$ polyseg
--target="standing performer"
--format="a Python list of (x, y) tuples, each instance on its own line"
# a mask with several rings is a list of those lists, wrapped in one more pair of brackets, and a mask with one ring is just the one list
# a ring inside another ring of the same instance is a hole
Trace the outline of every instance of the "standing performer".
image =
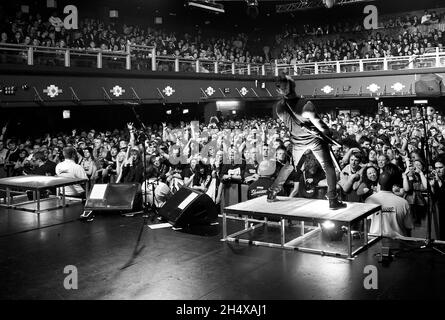
[(281, 190), (286, 179), (298, 164), (302, 156), (308, 148), (311, 150), (325, 172), (327, 180), (328, 190), (326, 195), (329, 200), (329, 209), (336, 209), (345, 208), (346, 204), (339, 201), (336, 188), (337, 181), (333, 161), (328, 143), (332, 141), (330, 129), (320, 118), (313, 103), (300, 98), (296, 95), (295, 88), (295, 82), (289, 77), (280, 75), (277, 85), (279, 93), (283, 96), (276, 106), (276, 111), (278, 116), (284, 123), (290, 131), (293, 145), (293, 149), (292, 153), (294, 165), (288, 163), (282, 167), (277, 177), (274, 182), (268, 190), (267, 199), (268, 202), (277, 201), (276, 196)]

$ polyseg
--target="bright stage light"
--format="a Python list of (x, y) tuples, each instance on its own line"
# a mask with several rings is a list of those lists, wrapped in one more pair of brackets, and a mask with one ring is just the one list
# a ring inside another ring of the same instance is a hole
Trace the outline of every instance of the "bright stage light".
[(215, 102), (217, 103), (216, 104), (217, 108), (235, 108), (240, 106), (241, 105), (240, 101), (234, 100), (219, 100)]
[(188, 5), (194, 7), (207, 10), (212, 11), (219, 13), (223, 13), (225, 12), (224, 7), (222, 4), (217, 3), (213, 0), (196, 0), (194, 1), (188, 1)]
[(331, 242), (332, 241), (341, 241), (343, 237), (344, 233), (343, 227), (339, 224), (332, 221), (327, 220), (321, 224), (322, 238), (327, 241)]
[(183, 114), (188, 114), (189, 113), (189, 109), (184, 109), (183, 112)]
[(171, 115), (172, 114), (172, 110), (168, 110), (167, 109), (166, 114)]
[(328, 220), (324, 222), (323, 221), (322, 226), (326, 229), (331, 229), (335, 227), (335, 224), (331, 221)]

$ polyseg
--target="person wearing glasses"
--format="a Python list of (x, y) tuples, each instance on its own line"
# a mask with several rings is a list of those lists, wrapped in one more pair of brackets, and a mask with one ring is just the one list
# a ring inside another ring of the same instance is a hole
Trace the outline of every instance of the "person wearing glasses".
[(440, 159), (435, 161), (434, 165), (434, 169), (431, 173), (430, 178), (430, 182), (434, 207), (436, 211), (436, 215), (438, 219), (439, 224), (439, 228), (437, 238), (441, 240), (445, 240), (445, 158)]

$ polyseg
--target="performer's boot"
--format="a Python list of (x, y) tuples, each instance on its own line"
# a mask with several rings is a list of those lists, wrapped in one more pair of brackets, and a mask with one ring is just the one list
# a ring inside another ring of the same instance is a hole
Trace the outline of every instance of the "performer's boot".
[(348, 205), (346, 203), (342, 203), (344, 202), (338, 200), (338, 197), (330, 199), (329, 200), (329, 209), (335, 210), (343, 208), (344, 208)]
[(278, 192), (274, 191), (275, 190), (268, 189), (267, 194), (267, 202), (274, 202), (278, 201), (277, 196)]

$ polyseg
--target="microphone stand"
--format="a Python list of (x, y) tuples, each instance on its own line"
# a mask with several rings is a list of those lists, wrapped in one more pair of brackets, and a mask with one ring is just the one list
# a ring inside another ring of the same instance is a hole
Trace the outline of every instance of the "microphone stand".
[(427, 110), (425, 105), (420, 105), (421, 109), (423, 129), (424, 133), (423, 142), (425, 157), (426, 172), (427, 188), (427, 238), (425, 241), (425, 245), (420, 248), (430, 248), (438, 252), (443, 255), (445, 254), (442, 250), (439, 249), (434, 246), (434, 241), (432, 238), (432, 220), (433, 216), (432, 209), (432, 192), (430, 184), (429, 174), (430, 160), (430, 150), (427, 127), (425, 118), (427, 117)]
[(145, 142), (148, 138), (147, 133), (147, 129), (133, 105), (130, 106), (134, 114), (142, 129), (138, 133), (138, 140), (139, 144), (142, 139), (143, 161), (143, 168), (144, 190), (144, 196), (142, 197), (143, 207), (143, 217), (147, 219), (150, 215), (149, 212), (155, 213), (153, 217), (152, 215), (152, 220), (154, 220), (154, 217), (158, 215), (157, 210), (154, 204), (154, 184), (152, 189), (153, 195), (153, 202), (150, 209), (147, 204), (148, 189), (147, 191), (147, 174), (146, 169), (147, 163)]

